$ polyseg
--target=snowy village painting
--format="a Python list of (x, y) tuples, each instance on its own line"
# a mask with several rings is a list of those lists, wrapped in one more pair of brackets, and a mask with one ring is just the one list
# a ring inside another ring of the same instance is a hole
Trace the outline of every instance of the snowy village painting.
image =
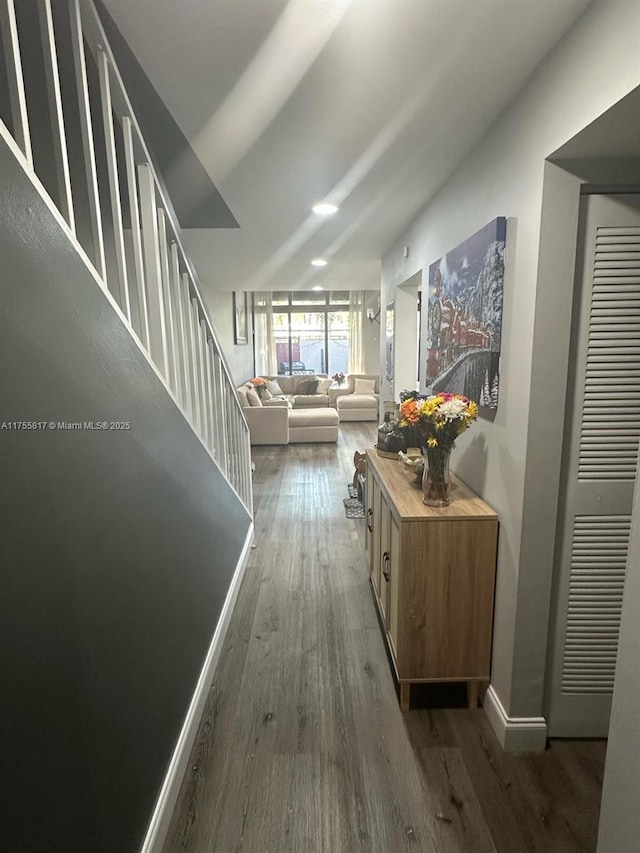
[(429, 267), (429, 286), (428, 295), (426, 385), (430, 393), (445, 391), (464, 395), (486, 408), (498, 408), (499, 365), (504, 279), (504, 259), (506, 228), (506, 219), (500, 216)]

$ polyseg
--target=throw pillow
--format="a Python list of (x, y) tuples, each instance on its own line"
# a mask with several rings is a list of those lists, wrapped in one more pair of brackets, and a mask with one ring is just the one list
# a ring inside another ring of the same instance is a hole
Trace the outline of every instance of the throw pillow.
[(260, 391), (262, 400), (269, 400), (273, 398), (273, 394), (269, 391), (268, 387), (264, 387), (262, 391), (261, 392)]
[(273, 396), (283, 396), (283, 392), (277, 380), (269, 380), (267, 384), (267, 388)]
[(250, 407), (262, 407), (262, 402), (256, 389), (253, 388), (247, 391), (247, 397)]
[(375, 394), (375, 380), (371, 379), (355, 378), (354, 383), (354, 394)]
[(319, 381), (318, 379), (309, 379), (306, 383), (306, 389), (302, 393), (309, 395), (315, 395), (317, 392)]
[(241, 387), (236, 389), (239, 400), (242, 407), (249, 407), (249, 402), (247, 398), (248, 389), (245, 387)]
[(323, 378), (325, 379), (320, 379), (318, 384), (317, 391), (318, 394), (327, 394), (328, 390), (332, 383), (332, 380), (329, 378)]

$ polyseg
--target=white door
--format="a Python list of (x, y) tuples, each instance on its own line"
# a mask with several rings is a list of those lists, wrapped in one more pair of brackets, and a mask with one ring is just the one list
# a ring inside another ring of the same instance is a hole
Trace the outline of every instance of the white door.
[(572, 335), (572, 355), (563, 456), (563, 485), (555, 570), (555, 612), (551, 627), (550, 666), (546, 713), (551, 737), (605, 737), (608, 731), (614, 677), (640, 431), (640, 195), (592, 195), (583, 197), (578, 251), (579, 263)]

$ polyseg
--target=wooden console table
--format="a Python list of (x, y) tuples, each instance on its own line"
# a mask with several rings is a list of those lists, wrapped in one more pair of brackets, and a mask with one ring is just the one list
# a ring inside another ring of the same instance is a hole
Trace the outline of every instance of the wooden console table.
[(452, 500), (447, 508), (426, 507), (422, 502), (422, 491), (399, 461), (378, 456), (374, 448), (367, 451), (367, 480), (366, 543), (372, 587), (400, 688), (400, 704), (403, 711), (409, 710), (411, 684), (421, 682), (467, 682), (469, 707), (476, 707), (479, 683), (489, 681), (498, 523), (497, 514), (458, 479), (452, 478)]

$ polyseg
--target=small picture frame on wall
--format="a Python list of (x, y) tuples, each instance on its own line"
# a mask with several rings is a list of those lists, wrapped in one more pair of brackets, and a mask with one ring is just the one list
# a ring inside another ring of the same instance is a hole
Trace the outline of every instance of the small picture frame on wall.
[(247, 292), (243, 292), (235, 291), (233, 295), (234, 329), (234, 341), (235, 345), (248, 345), (247, 306)]

